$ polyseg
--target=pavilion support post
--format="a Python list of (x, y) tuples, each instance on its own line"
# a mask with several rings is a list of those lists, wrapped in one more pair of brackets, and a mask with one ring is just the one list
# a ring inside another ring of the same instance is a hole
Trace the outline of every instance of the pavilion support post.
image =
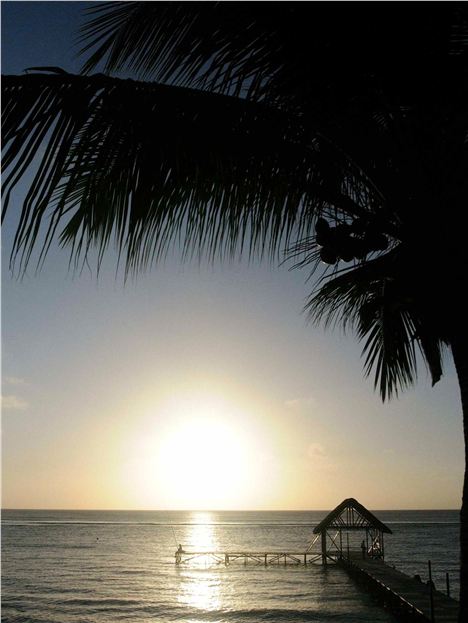
[(326, 538), (327, 534), (325, 529), (321, 534), (321, 540), (322, 560), (322, 564), (326, 566), (327, 564), (327, 540)]

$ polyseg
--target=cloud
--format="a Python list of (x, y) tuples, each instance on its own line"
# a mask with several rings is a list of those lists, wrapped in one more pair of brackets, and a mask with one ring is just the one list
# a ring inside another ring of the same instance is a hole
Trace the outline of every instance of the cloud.
[[(29, 408), (29, 403), (23, 398), (17, 394), (9, 393), (7, 394), (2, 394), (0, 397), (2, 411), (23, 411)], [(21, 388), (27, 385), (25, 379), (14, 376), (5, 376), (1, 379), (4, 385)], [(16, 391), (13, 388), (12, 391)]]
[(4, 383), (10, 385), (18, 386), (19, 385), (26, 385), (26, 381), (22, 378), (13, 376), (5, 376), (3, 379)]
[(330, 474), (336, 474), (338, 470), (338, 466), (330, 459), (323, 445), (317, 442), (312, 442), (308, 445), (306, 453), (309, 465), (313, 470)]
[(24, 410), (28, 408), (28, 403), (22, 398), (15, 395), (9, 394), (11, 395), (2, 395), (1, 400), (2, 410)]
[(307, 453), (310, 458), (322, 457), (326, 456), (326, 453), (324, 447), (319, 443), (314, 442), (310, 444), (308, 448)]

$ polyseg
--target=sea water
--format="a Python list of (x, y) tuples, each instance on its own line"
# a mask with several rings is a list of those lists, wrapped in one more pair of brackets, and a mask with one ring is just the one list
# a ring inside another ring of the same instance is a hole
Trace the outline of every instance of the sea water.
[[(211, 622), (332, 622), (390, 622), (394, 620), (341, 569), (335, 566), (260, 566), (237, 563), (228, 566), (201, 561), (175, 566), (174, 553), (179, 542), (186, 550), (304, 551), (313, 538), (313, 528), (325, 516), (326, 512), (208, 512), (46, 511), (4, 510), (2, 514), (2, 622), (7, 623), (112, 623), (120, 621), (165, 623), (171, 621), (194, 623)], [(437, 589), (445, 589), (445, 573), (450, 573), (452, 596), (458, 591), (458, 512), (452, 511), (374, 511), (379, 519), (388, 525), (394, 534), (385, 536), (386, 562), (411, 575), (417, 573), (427, 580), (427, 560), (431, 560)]]

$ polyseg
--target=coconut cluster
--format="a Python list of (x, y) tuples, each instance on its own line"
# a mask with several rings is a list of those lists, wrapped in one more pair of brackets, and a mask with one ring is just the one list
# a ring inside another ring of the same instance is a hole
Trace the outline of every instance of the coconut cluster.
[(331, 226), (328, 221), (323, 218), (318, 218), (316, 224), (316, 243), (321, 246), (320, 253), (321, 260), (328, 264), (335, 264), (340, 260), (347, 262), (354, 260), (363, 260), (370, 252), (382, 251), (386, 250), (388, 246), (388, 239), (384, 234), (376, 230), (374, 226), (366, 220), (361, 218), (357, 218), (350, 224), (341, 223), (335, 226)]

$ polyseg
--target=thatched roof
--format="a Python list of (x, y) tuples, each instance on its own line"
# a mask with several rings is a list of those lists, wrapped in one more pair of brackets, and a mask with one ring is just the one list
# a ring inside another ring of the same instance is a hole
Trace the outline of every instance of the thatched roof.
[(393, 533), (388, 527), (379, 520), (368, 510), (353, 498), (346, 499), (327, 515), (313, 531), (315, 534), (320, 533), (327, 529), (332, 528), (347, 530), (356, 530), (370, 528), (377, 529), (385, 533)]

